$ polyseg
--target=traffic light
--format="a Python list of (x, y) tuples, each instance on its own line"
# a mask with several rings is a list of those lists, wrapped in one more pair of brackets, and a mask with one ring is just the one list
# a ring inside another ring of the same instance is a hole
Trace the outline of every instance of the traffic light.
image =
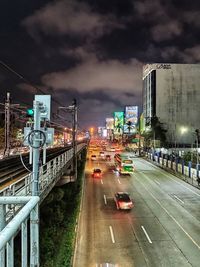
[(30, 108), (29, 110), (28, 108), (26, 112), (27, 116), (28, 117), (33, 117), (34, 115), (34, 110)]

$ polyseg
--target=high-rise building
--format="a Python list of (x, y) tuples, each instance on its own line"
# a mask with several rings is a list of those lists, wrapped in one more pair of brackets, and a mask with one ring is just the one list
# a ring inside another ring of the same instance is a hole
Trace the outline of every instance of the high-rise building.
[(195, 139), (195, 129), (200, 129), (200, 64), (162, 64), (148, 64), (143, 67), (143, 113), (146, 123), (150, 123), (150, 118), (157, 116), (160, 122), (164, 124), (167, 131), (166, 136), (169, 143), (177, 145), (194, 143)]

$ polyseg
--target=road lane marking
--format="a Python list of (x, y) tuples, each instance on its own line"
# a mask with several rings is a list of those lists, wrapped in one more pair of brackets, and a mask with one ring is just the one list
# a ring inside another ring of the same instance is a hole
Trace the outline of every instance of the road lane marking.
[(166, 176), (168, 178), (172, 180), (183, 187), (195, 194), (195, 195), (200, 196), (200, 194), (198, 193), (197, 193), (183, 184), (178, 181), (177, 181), (173, 178), (169, 176), (171, 175), (168, 175), (163, 172), (162, 174)]
[(104, 200), (106, 206), (107, 204), (107, 202), (106, 195), (104, 195)]
[(156, 182), (159, 186), (161, 184), (159, 182), (155, 180), (155, 184)]
[[(200, 251), (200, 245), (198, 245), (198, 244), (189, 234), (181, 225), (168, 211), (160, 202), (141, 182), (138, 178), (136, 178), (139, 182), (152, 197), (163, 209), (169, 216), (180, 228), (193, 243), (195, 246), (196, 244), (196, 246)], [(146, 176), (143, 172), (143, 175), (147, 177), (147, 180), (148, 178), (148, 176)]]
[(145, 226), (141, 226), (141, 227), (149, 242), (150, 243), (152, 244), (152, 242), (144, 227)]
[[(163, 169), (162, 170), (165, 170), (161, 172), (161, 170), (160, 168), (147, 161), (148, 165), (149, 165), (155, 169), (160, 171), (163, 175), (172, 180), (183, 187), (195, 194), (195, 195), (200, 196), (200, 194), (198, 193), (197, 193), (188, 187), (178, 181), (175, 180), (173, 175), (167, 172), (167, 170)], [(166, 171), (167, 173), (167, 174), (165, 173)], [(176, 176), (175, 177), (178, 179)], [(173, 177), (170, 177), (171, 176)]]
[(112, 227), (113, 226), (109, 226), (111, 237), (112, 243), (115, 243), (114, 235)]
[(118, 177), (118, 183), (121, 184), (120, 180), (119, 179)]
[(101, 178), (101, 184), (103, 184), (103, 180)]
[(174, 194), (174, 198), (175, 198), (183, 204), (184, 204), (184, 201), (183, 201), (175, 195)]

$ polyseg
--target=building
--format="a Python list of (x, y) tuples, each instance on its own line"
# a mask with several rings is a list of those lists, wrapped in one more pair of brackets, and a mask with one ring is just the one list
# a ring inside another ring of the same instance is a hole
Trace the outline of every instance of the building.
[(154, 116), (158, 117), (160, 122), (164, 124), (167, 131), (166, 135), (168, 143), (176, 147), (184, 145), (188, 145), (194, 143), (196, 138), (195, 133), (195, 129), (200, 129), (200, 64), (148, 64), (143, 67), (143, 112), (146, 124), (150, 122), (150, 118)]

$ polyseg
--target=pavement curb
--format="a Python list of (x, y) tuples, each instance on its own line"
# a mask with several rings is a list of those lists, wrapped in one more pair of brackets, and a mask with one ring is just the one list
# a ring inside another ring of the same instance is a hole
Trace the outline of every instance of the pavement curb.
[[(74, 259), (76, 255), (78, 240), (78, 233), (80, 220), (81, 214), (83, 203), (84, 193), (85, 195), (84, 191), (85, 187), (85, 166), (84, 166), (82, 178), (82, 185), (81, 196), (81, 200), (80, 202), (78, 215), (76, 219), (75, 234), (74, 251), (73, 256), (72, 254), (71, 262), (70, 266), (73, 267), (74, 267)], [(85, 160), (85, 164), (86, 166), (86, 162)]]

